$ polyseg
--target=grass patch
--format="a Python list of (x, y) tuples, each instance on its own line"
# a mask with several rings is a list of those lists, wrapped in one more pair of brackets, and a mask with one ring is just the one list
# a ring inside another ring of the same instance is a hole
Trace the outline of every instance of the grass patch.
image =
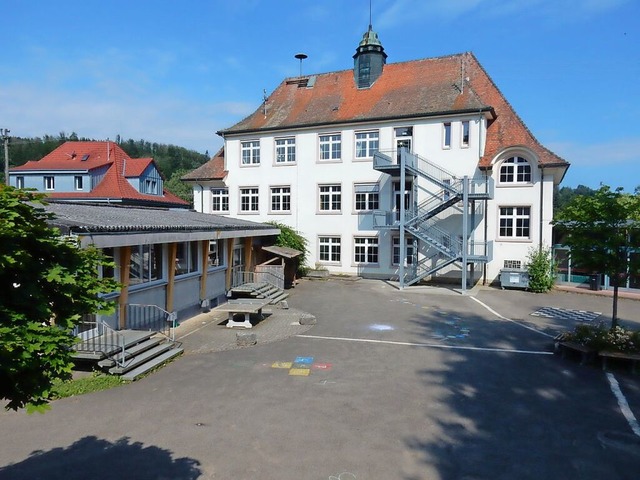
[(130, 382), (123, 380), (118, 376), (104, 374), (96, 372), (87, 377), (57, 383), (54, 385), (52, 398), (57, 399), (86, 394), (112, 388), (130, 383)]

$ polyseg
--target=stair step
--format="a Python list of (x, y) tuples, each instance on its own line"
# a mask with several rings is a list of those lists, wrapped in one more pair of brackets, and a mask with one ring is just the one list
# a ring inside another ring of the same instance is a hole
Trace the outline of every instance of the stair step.
[(172, 358), (173, 358), (179, 355), (183, 352), (183, 348), (179, 347), (180, 348), (173, 348), (160, 355), (155, 357), (151, 360), (121, 376), (123, 380), (133, 381), (142, 375), (146, 373)]
[(289, 297), (289, 294), (284, 292), (280, 291), (281, 293), (277, 296), (273, 298), (272, 297), (271, 304), (276, 304), (284, 300)]
[(114, 367), (109, 370), (109, 373), (121, 375), (131, 370), (132, 370), (148, 361), (172, 348), (172, 344), (164, 343), (148, 350), (134, 357), (123, 367)]
[(114, 367), (116, 363), (124, 358), (125, 361), (137, 355), (158, 345), (162, 342), (162, 338), (150, 338), (142, 342), (129, 347), (125, 347), (124, 356), (122, 352), (98, 362), (98, 365), (103, 368)]

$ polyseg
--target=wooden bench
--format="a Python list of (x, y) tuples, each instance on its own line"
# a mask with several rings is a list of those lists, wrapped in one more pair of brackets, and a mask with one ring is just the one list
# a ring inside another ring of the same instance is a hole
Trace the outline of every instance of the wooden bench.
[(607, 360), (611, 358), (618, 359), (627, 360), (631, 360), (631, 372), (635, 374), (637, 371), (637, 364), (640, 359), (640, 354), (619, 352), (609, 351), (601, 351), (597, 353), (602, 359), (602, 364), (603, 370), (607, 371)]
[(596, 354), (596, 350), (587, 346), (575, 342), (569, 341), (561, 341), (557, 343), (558, 350), (562, 353), (562, 357), (566, 358), (568, 351), (572, 351), (577, 352), (581, 354), (581, 360), (580, 364), (583, 365), (591, 362)]
[[(270, 299), (237, 299), (235, 300), (231, 300), (226, 303), (215, 308), (216, 311), (227, 312), (228, 316), (227, 328), (239, 327), (252, 328), (252, 325), (250, 321), (250, 315), (255, 314), (262, 315), (262, 308), (270, 303)], [(244, 322), (238, 322), (234, 321), (234, 314), (244, 314)]]

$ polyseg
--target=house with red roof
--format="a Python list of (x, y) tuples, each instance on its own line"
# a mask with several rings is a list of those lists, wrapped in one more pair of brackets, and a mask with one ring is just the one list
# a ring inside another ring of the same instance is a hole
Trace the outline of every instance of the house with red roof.
[(30, 161), (20, 166), (12, 168), (9, 173), (10, 184), (18, 188), (31, 188), (42, 192), (52, 199), (65, 201), (179, 208), (189, 208), (188, 203), (164, 189), (163, 184), (164, 180), (152, 158), (130, 158), (118, 144), (108, 141), (68, 141), (38, 161)]
[(295, 228), (309, 240), (311, 267), (315, 264), (337, 273), (398, 280), (401, 288), (425, 280), (461, 282), (463, 291), (471, 284), (496, 282), (504, 269), (524, 269), (530, 249), (551, 245), (553, 189), (564, 177), (569, 163), (539, 143), (472, 53), (467, 53), (387, 64), (387, 54), (371, 25), (355, 51), (353, 69), (284, 79), (256, 111), (236, 124), (217, 133), (225, 140), (223, 150), (199, 169), (182, 178), (193, 185), (195, 207), (198, 211), (261, 221), (277, 221)]

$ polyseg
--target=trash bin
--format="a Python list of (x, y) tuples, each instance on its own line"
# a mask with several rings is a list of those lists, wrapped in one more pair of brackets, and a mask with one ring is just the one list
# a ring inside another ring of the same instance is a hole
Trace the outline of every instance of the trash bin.
[(592, 274), (594, 275), (590, 275), (589, 280), (590, 290), (594, 290), (594, 291), (602, 289), (601, 284), (601, 275), (599, 274)]
[(504, 289), (505, 287), (514, 288), (518, 288), (527, 289), (529, 286), (529, 279), (528, 270), (518, 269), (503, 268), (500, 272), (500, 278), (501, 288)]

